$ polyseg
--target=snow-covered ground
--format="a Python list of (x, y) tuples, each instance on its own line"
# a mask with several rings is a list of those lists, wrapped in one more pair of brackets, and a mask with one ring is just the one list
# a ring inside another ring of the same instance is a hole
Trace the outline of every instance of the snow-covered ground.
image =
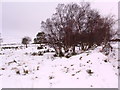
[(61, 57), (63, 58), (58, 57), (54, 57), (54, 52), (44, 52), (44, 54), (40, 56), (35, 53), (41, 51), (46, 51), (47, 49), (48, 48), (44, 49), (37, 50), (36, 46), (32, 45), (25, 49), (8, 49), (0, 51), (0, 88), (118, 88), (118, 44), (113, 44), (113, 51), (107, 56), (106, 56), (101, 52), (101, 48), (99, 47), (93, 50), (90, 50), (82, 53), (78, 55), (73, 56), (69, 58)]

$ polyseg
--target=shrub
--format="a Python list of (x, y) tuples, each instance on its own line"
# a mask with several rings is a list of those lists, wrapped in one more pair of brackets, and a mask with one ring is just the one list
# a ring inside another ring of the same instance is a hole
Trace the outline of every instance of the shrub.
[(72, 56), (69, 54), (68, 54), (64, 57), (69, 58)]
[(73, 52), (71, 55), (76, 55), (78, 54)]
[(60, 51), (59, 57), (63, 57), (65, 55), (61, 52)]
[(28, 74), (29, 72), (29, 71), (24, 69), (23, 68), (24, 74)]
[(52, 50), (51, 52), (56, 52)]
[(37, 54), (38, 53), (34, 52), (30, 55), (36, 56)]
[(40, 56), (44, 55), (43, 54), (43, 52), (39, 51), (38, 54)]
[(86, 70), (86, 72), (91, 76), (94, 72), (93, 73), (91, 69)]
[(46, 51), (46, 52), (50, 52), (48, 48)]
[(43, 49), (43, 47), (41, 46), (39, 47), (36, 48), (38, 49)]
[(16, 74), (20, 74), (20, 71), (18, 70), (17, 69)]
[(46, 51), (43, 51), (43, 53), (46, 53)]
[(54, 78), (53, 76), (49, 76), (49, 78), (50, 80)]
[(59, 55), (55, 54), (52, 56), (56, 57)]
[(27, 51), (25, 54), (26, 55), (28, 55)]

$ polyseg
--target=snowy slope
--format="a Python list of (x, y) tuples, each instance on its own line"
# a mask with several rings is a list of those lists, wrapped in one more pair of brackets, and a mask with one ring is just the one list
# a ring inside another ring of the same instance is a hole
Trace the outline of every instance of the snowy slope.
[(118, 86), (118, 57), (117, 59), (118, 53), (117, 49), (117, 44), (112, 45), (114, 48), (112, 52), (107, 56), (100, 52), (101, 48), (96, 48), (96, 49), (85, 52), (78, 55), (73, 56), (69, 58), (61, 57), (63, 58), (55, 57), (53, 56), (55, 52), (47, 52), (42, 55), (44, 56), (39, 56), (37, 55), (33, 56), (32, 53), (34, 52), (45, 51), (48, 49), (37, 50), (35, 46), (30, 46), (30, 47), (26, 49), (10, 50), (4, 50), (0, 52), (1, 53), (0, 58), (0, 84), (2, 88), (117, 88)]

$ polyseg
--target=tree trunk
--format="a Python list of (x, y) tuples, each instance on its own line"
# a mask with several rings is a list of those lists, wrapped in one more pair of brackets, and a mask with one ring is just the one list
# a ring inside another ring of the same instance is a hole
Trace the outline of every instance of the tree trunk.
[(81, 47), (81, 49), (84, 50), (84, 46), (82, 42)]
[(26, 43), (26, 49), (28, 47)]
[(59, 47), (59, 57), (65, 56), (64, 55), (62, 51), (62, 49), (63, 48)]
[(69, 51), (67, 46), (62, 47), (64, 48), (65, 53), (67, 53)]
[(73, 54), (75, 54), (75, 44), (73, 47)]
[(58, 55), (58, 51), (56, 47), (54, 46), (53, 48), (55, 49), (56, 55)]

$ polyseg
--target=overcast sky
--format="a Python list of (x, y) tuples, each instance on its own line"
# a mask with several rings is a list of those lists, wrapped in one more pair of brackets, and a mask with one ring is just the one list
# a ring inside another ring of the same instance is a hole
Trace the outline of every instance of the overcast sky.
[[(58, 2), (3, 2), (1, 3), (0, 4), (0, 9), (2, 6), (2, 12), (0, 12), (1, 15), (2, 13), (2, 17), (0, 17), (0, 32), (2, 32), (2, 35), (4, 43), (10, 43), (21, 42), (21, 38), (25, 36), (28, 36), (32, 38), (32, 40), (35, 36), (40, 30), (40, 23), (43, 19), (43, 21), (50, 17), (55, 11), (55, 7), (57, 6)], [(91, 6), (96, 9), (99, 10), (102, 15), (107, 15), (112, 14), (116, 16), (117, 19), (118, 15), (118, 3), (116, 2), (91, 2)]]

